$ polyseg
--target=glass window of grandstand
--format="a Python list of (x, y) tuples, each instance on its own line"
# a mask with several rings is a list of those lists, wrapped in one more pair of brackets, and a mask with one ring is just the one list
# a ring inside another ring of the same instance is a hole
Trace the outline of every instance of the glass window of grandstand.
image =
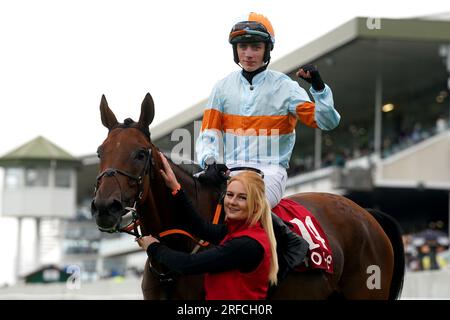
[(19, 189), (23, 186), (24, 176), (24, 170), (21, 168), (7, 168), (5, 171), (5, 189), (13, 190), (15, 189)]
[(435, 85), (428, 88), (421, 88), (413, 97), (403, 98), (399, 97), (383, 104), (383, 128), (382, 151), (382, 156), (387, 157), (422, 141), (432, 136), (440, 133), (448, 129), (449, 107), (448, 92), (442, 85)]
[(26, 186), (33, 187), (45, 187), (49, 185), (49, 169), (45, 168), (27, 168), (25, 174), (25, 182)]
[(56, 169), (55, 172), (55, 187), (64, 188), (70, 188), (71, 184), (71, 170), (67, 169)]
[[(321, 136), (321, 146), (322, 150), (321, 159), (321, 167), (327, 167), (331, 166), (344, 167), (347, 161), (353, 159), (357, 159), (368, 155), (373, 152), (373, 117), (362, 117), (364, 116), (356, 117), (354, 116), (349, 119), (342, 119), (340, 125), (335, 129), (328, 131), (322, 131)], [(370, 115), (370, 111), (366, 113)]]

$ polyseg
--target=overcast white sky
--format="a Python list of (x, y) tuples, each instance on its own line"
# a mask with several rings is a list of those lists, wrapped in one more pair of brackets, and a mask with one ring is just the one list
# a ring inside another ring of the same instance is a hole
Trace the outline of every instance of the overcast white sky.
[[(101, 125), (99, 107), (101, 95), (105, 94), (110, 106), (120, 121), (128, 117), (138, 120), (141, 102), (147, 92), (151, 93), (155, 101), (156, 113), (153, 125), (171, 117), (208, 96), (214, 83), (238, 67), (233, 63), (231, 47), (227, 40), (233, 21), (246, 12), (253, 11), (262, 13), (269, 17), (275, 30), (276, 40), (272, 62), (357, 16), (396, 18), (413, 17), (450, 11), (449, 1), (403, 1), (381, 0), (366, 1), (234, 0), (219, 1), (203, 0), (199, 1), (173, 0), (158, 1), (80, 0), (73, 1), (53, 0), (1, 0), (0, 5), (0, 156), (37, 136), (42, 135), (76, 156), (93, 153), (106, 136), (106, 129)], [(2, 245), (6, 242), (15, 243), (15, 236), (4, 232), (5, 228), (16, 229), (15, 220), (1, 218), (2, 230), (0, 234), (0, 285), (12, 277), (12, 265), (6, 265), (5, 261), (13, 261), (14, 249)]]

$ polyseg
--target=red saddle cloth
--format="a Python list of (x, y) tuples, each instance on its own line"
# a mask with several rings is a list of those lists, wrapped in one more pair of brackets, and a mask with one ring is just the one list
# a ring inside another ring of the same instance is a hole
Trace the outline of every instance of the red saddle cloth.
[(322, 269), (329, 273), (333, 273), (333, 264), (332, 251), (328, 239), (316, 218), (306, 208), (294, 201), (286, 198), (281, 200), (279, 204), (271, 210), (283, 220), (291, 223), (292, 225), (291, 230), (303, 237), (309, 244), (309, 249), (307, 259), (307, 265), (302, 265), (295, 270), (300, 272), (310, 269)]

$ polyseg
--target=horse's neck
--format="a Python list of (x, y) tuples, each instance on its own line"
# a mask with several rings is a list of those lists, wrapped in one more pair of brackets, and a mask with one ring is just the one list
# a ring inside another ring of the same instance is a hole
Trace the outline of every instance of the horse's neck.
[(174, 171), (183, 189), (189, 198), (199, 214), (204, 218), (208, 220), (212, 220), (216, 206), (219, 200), (220, 192), (218, 188), (214, 188), (201, 183), (195, 178), (190, 175), (177, 166), (173, 165)]

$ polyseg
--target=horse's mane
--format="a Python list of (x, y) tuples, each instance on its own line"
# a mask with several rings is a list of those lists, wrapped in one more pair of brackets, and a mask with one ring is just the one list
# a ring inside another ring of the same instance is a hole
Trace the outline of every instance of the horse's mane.
[(170, 153), (166, 152), (162, 152), (167, 159), (172, 163), (178, 166), (182, 171), (191, 176), (203, 170), (200, 166), (200, 165), (189, 159), (184, 158), (176, 156), (171, 156)]

